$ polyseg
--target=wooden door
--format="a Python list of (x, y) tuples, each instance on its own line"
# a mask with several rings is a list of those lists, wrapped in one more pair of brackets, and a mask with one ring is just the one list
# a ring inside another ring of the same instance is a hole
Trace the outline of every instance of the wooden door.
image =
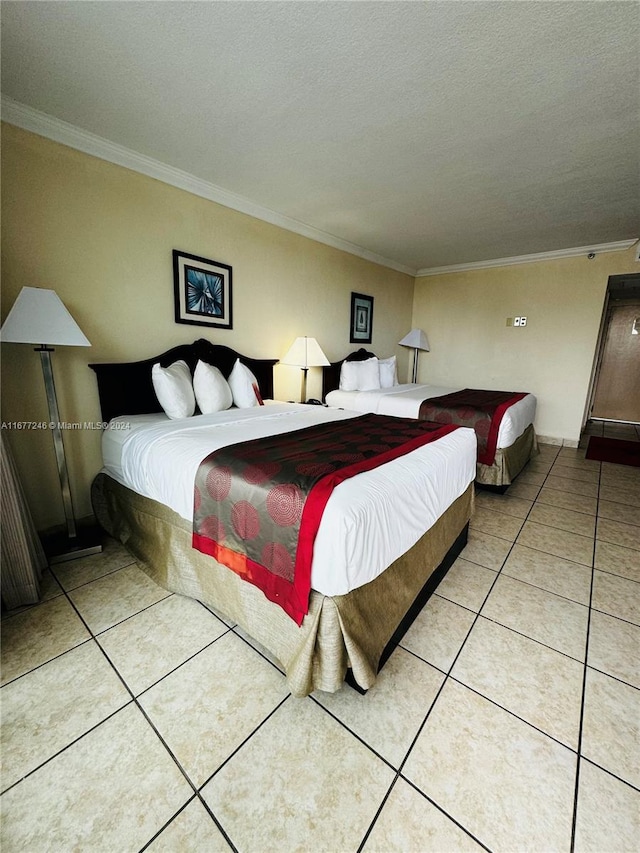
[(602, 358), (595, 392), (592, 417), (596, 418), (636, 422), (640, 422), (640, 300), (630, 302), (610, 303), (608, 327), (606, 332)]

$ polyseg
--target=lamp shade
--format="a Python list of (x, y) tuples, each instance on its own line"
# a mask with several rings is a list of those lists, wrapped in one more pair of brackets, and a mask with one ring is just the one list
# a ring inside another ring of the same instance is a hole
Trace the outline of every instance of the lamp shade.
[(431, 350), (425, 333), (420, 329), (413, 329), (399, 342), (399, 345), (427, 351)]
[(46, 345), (92, 346), (54, 290), (29, 287), (23, 287), (5, 321), (0, 332), (0, 338), (3, 342), (26, 343)]
[(330, 363), (314, 337), (297, 337), (281, 361), (281, 364), (306, 368), (320, 366), (328, 366)]

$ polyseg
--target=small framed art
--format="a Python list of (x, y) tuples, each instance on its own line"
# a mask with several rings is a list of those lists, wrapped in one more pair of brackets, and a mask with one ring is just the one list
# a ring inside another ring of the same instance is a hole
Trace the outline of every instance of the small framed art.
[(176, 250), (173, 250), (175, 322), (193, 325), (232, 329), (232, 268), (225, 264)]
[(350, 343), (372, 343), (372, 338), (373, 306), (374, 297), (353, 292), (351, 294), (351, 306)]

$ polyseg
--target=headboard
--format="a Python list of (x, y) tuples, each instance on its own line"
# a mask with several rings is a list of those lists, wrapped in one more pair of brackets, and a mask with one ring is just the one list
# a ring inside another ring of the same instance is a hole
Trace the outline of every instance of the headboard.
[(328, 393), (339, 388), (340, 374), (342, 365), (344, 361), (363, 361), (376, 356), (375, 354), (364, 349), (364, 347), (348, 355), (343, 359), (323, 368), (322, 398), (324, 401)]
[(264, 399), (273, 398), (273, 368), (278, 359), (255, 359), (247, 357), (226, 346), (213, 344), (202, 338), (191, 344), (177, 346), (159, 355), (141, 361), (126, 363), (102, 363), (88, 365), (96, 372), (102, 418), (106, 422), (119, 415), (130, 415), (162, 412), (153, 387), (151, 375), (152, 365), (158, 362), (165, 367), (180, 359), (186, 361), (193, 375), (198, 360), (217, 366), (227, 379), (238, 357), (254, 374)]

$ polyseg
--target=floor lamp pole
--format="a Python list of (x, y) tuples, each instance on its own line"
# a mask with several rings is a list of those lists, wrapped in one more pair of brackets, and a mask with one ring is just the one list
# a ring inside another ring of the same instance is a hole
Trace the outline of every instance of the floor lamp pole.
[(89, 543), (82, 541), (78, 535), (71, 496), (69, 478), (64, 446), (60, 424), (60, 420), (51, 360), (51, 354), (53, 348), (43, 345), (35, 349), (40, 355), (49, 412), (50, 424), (56, 457), (67, 529), (67, 539), (62, 550), (58, 548), (49, 558), (50, 563), (61, 562), (92, 554), (102, 552), (102, 545), (94, 542)]
[(50, 422), (60, 482), (68, 535), (71, 540), (77, 538), (77, 532), (71, 497), (68, 471), (60, 426), (60, 420), (50, 353), (55, 350), (44, 345), (34, 350), (40, 354), (48, 405)]
[(301, 403), (306, 403), (307, 387), (307, 378), (308, 368), (304, 367), (301, 368), (302, 372), (301, 385)]

